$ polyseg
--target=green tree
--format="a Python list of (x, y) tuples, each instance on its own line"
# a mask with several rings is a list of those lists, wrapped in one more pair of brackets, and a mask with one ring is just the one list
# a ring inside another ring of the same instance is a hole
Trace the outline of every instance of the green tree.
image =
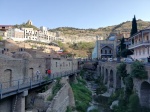
[(3, 39), (2, 35), (1, 37), (0, 35), (0, 41), (4, 40)]
[(120, 40), (120, 43), (118, 49), (119, 50), (118, 53), (118, 57), (121, 57), (121, 52), (126, 49), (126, 45), (123, 43), (125, 42), (124, 37)]
[(125, 63), (121, 63), (118, 67), (117, 65), (117, 74), (121, 76), (124, 82), (124, 78), (128, 76), (127, 75), (126, 64)]
[(122, 57), (126, 58), (128, 55), (132, 55), (133, 53), (131, 50), (127, 49), (126, 48), (124, 37), (120, 40), (120, 43), (118, 49), (119, 49), (118, 53), (118, 57)]
[(137, 24), (135, 14), (134, 17), (132, 21), (132, 27), (131, 31), (130, 36), (133, 36), (136, 32), (137, 34)]
[(140, 109), (139, 98), (137, 94), (132, 94), (129, 99), (128, 109), (127, 112), (140, 112)]
[(147, 71), (146, 71), (144, 66), (141, 62), (137, 61), (136, 61), (132, 63), (131, 66), (131, 76), (139, 79), (147, 79), (148, 78)]

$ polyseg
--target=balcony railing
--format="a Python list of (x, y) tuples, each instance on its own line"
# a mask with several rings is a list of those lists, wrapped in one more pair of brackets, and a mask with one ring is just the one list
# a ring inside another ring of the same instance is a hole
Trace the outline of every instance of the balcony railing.
[(103, 55), (114, 55), (111, 53), (106, 53), (108, 54), (102, 53), (100, 54)]
[(140, 41), (140, 42), (132, 44), (133, 45), (129, 45), (129, 49), (130, 49), (144, 45), (150, 45), (150, 41)]

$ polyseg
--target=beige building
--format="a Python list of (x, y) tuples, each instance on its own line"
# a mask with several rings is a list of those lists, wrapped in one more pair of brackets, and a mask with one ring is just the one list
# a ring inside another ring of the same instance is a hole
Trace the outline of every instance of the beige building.
[(24, 31), (21, 30), (16, 28), (11, 28), (7, 30), (7, 37), (9, 38), (13, 38), (11, 39), (15, 38), (19, 40), (24, 39)]

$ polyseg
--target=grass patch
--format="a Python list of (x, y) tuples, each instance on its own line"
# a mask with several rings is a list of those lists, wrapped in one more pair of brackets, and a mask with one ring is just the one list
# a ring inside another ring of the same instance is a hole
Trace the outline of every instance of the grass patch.
[(80, 81), (80, 79), (78, 84), (71, 84), (71, 88), (72, 87), (75, 99), (76, 109), (78, 112), (86, 112), (87, 109), (89, 105), (89, 102), (92, 100), (91, 95), (92, 95), (90, 91), (87, 89), (83, 83), (85, 81)]
[(62, 85), (60, 82), (60, 78), (59, 80), (58, 78), (56, 83), (54, 87), (53, 85), (52, 91), (52, 95), (51, 95), (46, 99), (49, 101), (51, 101), (60, 89), (61, 89)]

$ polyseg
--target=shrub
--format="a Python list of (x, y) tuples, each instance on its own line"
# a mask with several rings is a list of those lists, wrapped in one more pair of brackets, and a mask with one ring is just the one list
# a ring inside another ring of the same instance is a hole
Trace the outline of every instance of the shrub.
[(72, 112), (72, 111), (71, 107), (67, 106), (67, 108), (66, 112)]
[(140, 112), (140, 109), (139, 98), (137, 94), (132, 94), (129, 99), (128, 109), (127, 112)]
[(99, 110), (97, 109), (93, 109), (93, 110), (88, 111), (90, 112), (99, 112)]
[(2, 35), (1, 37), (0, 35), (0, 41), (4, 40), (3, 39)]
[(131, 76), (139, 79), (147, 79), (148, 78), (147, 71), (146, 71), (144, 66), (141, 62), (137, 61), (136, 61), (132, 63), (131, 68)]
[(47, 98), (48, 101), (51, 101), (53, 98), (61, 88), (62, 86), (62, 84), (60, 82), (60, 78), (58, 78), (56, 83), (54, 87), (53, 85), (52, 91), (52, 95)]
[(118, 67), (117, 65), (117, 74), (119, 74), (122, 78), (124, 82), (124, 78), (128, 76), (127, 75), (126, 64), (125, 63), (121, 63)]
[(107, 91), (107, 87), (103, 84), (102, 85), (98, 85), (100, 86), (96, 89), (96, 94), (102, 94), (106, 92)]

